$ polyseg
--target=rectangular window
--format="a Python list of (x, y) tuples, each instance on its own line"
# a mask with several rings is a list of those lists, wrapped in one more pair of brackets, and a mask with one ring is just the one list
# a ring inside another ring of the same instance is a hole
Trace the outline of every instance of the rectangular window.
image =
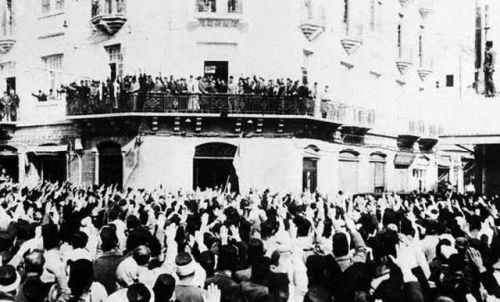
[(198, 12), (216, 12), (216, 0), (197, 0), (197, 8)]
[(344, 0), (344, 7), (343, 24), (344, 24), (345, 34), (348, 35), (349, 33), (349, 11), (350, 7), (349, 4), (349, 0)]
[(50, 0), (42, 0), (42, 13), (49, 13), (51, 9), (50, 4)]
[(64, 0), (56, 0), (55, 7), (56, 10), (63, 10), (64, 8)]
[(227, 8), (229, 13), (242, 13), (242, 11), (241, 4), (242, 0), (228, 0), (228, 6)]
[(63, 55), (61, 54), (55, 54), (57, 55), (53, 55), (47, 56), (42, 58), (43, 64), (44, 62), (45, 68), (49, 74), (49, 86), (51, 90), (56, 91), (59, 87), (61, 83), (61, 71), (63, 68)]
[(375, 30), (376, 18), (376, 1), (378, 0), (370, 0), (370, 28), (373, 32)]
[(123, 75), (123, 59), (121, 45), (117, 44), (118, 45), (114, 45), (106, 47), (106, 51), (108, 52), (109, 61), (110, 73), (110, 78), (113, 80), (117, 77), (121, 79)]
[(397, 42), (398, 54), (399, 58), (402, 58), (402, 25), (400, 24), (398, 24), (397, 31)]
[(419, 36), (418, 46), (419, 64), (420, 67), (423, 67), (423, 38), (421, 33)]
[(454, 87), (454, 75), (450, 74), (452, 75), (446, 75), (446, 87)]

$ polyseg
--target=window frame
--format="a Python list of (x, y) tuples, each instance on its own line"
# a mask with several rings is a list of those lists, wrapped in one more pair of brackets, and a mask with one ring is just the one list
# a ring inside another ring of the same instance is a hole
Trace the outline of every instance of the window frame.
[(51, 5), (51, 0), (41, 0), (42, 7), (41, 5), (42, 14), (49, 14), (51, 11), (52, 10)]

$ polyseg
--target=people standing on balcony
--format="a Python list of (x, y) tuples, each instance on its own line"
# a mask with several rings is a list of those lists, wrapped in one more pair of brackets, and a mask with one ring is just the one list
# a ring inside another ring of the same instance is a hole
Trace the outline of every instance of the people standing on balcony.
[(328, 114), (328, 109), (330, 105), (331, 101), (331, 99), (328, 85), (326, 85), (323, 90), (320, 97), (321, 101), (320, 109), (321, 115), (324, 118), (326, 118)]
[(117, 76), (117, 78), (115, 78), (112, 84), (113, 86), (113, 107), (114, 109), (118, 109), (119, 108), (119, 104), (121, 92), (121, 85), (120, 81)]
[(229, 77), (228, 88), (228, 93), (231, 94), (237, 94), (239, 93), (238, 84), (234, 81), (234, 77), (232, 76)]
[(4, 120), (7, 121), (11, 121), (11, 115), (12, 103), (12, 99), (10, 95), (9, 95), (7, 91), (5, 91), (2, 100), (3, 105), (4, 109)]
[(485, 79), (485, 93), (486, 97), (495, 97), (496, 91), (493, 76), (495, 70), (496, 58), (496, 54), (493, 48), (493, 41), (486, 41), (486, 48), (484, 64), (483, 69), (484, 67)]
[(19, 98), (14, 89), (10, 89), (10, 97), (12, 101), (11, 104), (11, 121), (16, 121), (17, 119), (17, 108), (19, 108), (20, 99)]
[(32, 97), (33, 96), (40, 102), (46, 102), (47, 100), (47, 95), (40, 90), (39, 89), (38, 94), (36, 94), (32, 93)]

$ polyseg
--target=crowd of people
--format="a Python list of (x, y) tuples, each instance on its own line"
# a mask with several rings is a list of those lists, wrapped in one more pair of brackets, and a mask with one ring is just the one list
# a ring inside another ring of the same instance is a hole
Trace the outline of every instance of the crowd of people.
[(304, 101), (304, 107), (313, 107), (309, 100), (320, 99), (325, 103), (330, 101), (328, 85), (321, 92), (316, 82), (311, 86), (305, 80), (301, 82), (297, 80), (287, 79), (266, 80), (256, 76), (235, 78), (231, 76), (226, 80), (212, 76), (182, 78), (164, 77), (160, 74), (156, 77), (144, 74), (137, 76), (125, 76), (122, 81), (119, 77), (114, 79), (109, 78), (103, 82), (98, 81), (82, 80), (78, 83), (74, 81), (68, 85), (63, 85), (60, 91), (65, 93), (70, 109), (99, 112), (100, 111), (139, 110), (153, 110), (161, 104), (156, 100), (170, 96), (185, 96), (185, 104), (173, 101), (170, 109), (182, 109), (192, 111), (204, 111), (204, 96), (226, 96), (237, 95), (285, 98), (290, 97)]
[(41, 182), (32, 189), (5, 180), (0, 186), (0, 301), (40, 302), (44, 301), (127, 302), (189, 302), (354, 301), (457, 301), (497, 301), (500, 297), (500, 282), (499, 199), (453, 193), (399, 196), (394, 194), (350, 198), (341, 192), (334, 196), (307, 193), (296, 195), (283, 193), (251, 191), (242, 195), (219, 190), (167, 192), (163, 187), (150, 191), (130, 188), (121, 190), (114, 186), (77, 187), (68, 183), (56, 184)]

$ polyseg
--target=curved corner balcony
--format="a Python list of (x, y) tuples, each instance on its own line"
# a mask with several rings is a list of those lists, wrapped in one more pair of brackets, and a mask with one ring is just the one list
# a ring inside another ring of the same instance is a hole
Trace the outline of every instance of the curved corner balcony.
[(408, 60), (400, 58), (401, 59), (396, 60), (396, 66), (398, 69), (401, 75), (404, 75), (413, 64), (410, 60)]
[(363, 45), (363, 26), (361, 25), (356, 25), (358, 26), (354, 26), (351, 28), (350, 26), (346, 27), (345, 31), (345, 35), (340, 41), (344, 49), (348, 55), (352, 54)]
[(314, 40), (325, 31), (325, 27), (323, 23), (319, 21), (311, 20), (305, 20), (301, 22), (300, 27), (301, 30), (304, 35), (308, 41), (312, 41)]
[(2, 53), (6, 53), (10, 51), (16, 42), (16, 39), (15, 39), (11, 37), (0, 37), (0, 52)]
[(413, 148), (413, 145), (420, 139), (424, 132), (425, 125), (420, 121), (409, 121), (403, 128), (397, 139), (398, 141), (398, 145), (403, 148)]
[(430, 0), (420, 0), (419, 8), (419, 12), (423, 20), (426, 20), (431, 13), (433, 12), (433, 8), (432, 3)]
[(0, 53), (4, 54), (10, 51), (16, 42), (16, 39), (13, 33), (13, 32), (12, 28), (4, 28), (0, 33)]
[(329, 103), (320, 107), (316, 114), (315, 103), (313, 99), (290, 96), (233, 95), (229, 94), (191, 94), (173, 95), (165, 93), (135, 93), (133, 94), (123, 94), (118, 101), (93, 99), (92, 97), (67, 99), (67, 115), (69, 119), (82, 119), (118, 117), (169, 116), (186, 116), (217, 117), (222, 115), (239, 118), (244, 117), (262, 117), (286, 119), (310, 119), (335, 124), (365, 132), (372, 128), (375, 120), (375, 113), (367, 109), (336, 103)]
[(401, 6), (405, 7), (407, 6), (412, 2), (414, 1), (412, 0), (400, 0), (400, 2)]
[(125, 1), (123, 0), (114, 0), (110, 1), (98, 0), (92, 8), (92, 17), (91, 21), (96, 28), (110, 35), (113, 35), (119, 31), (127, 21)]
[(437, 126), (433, 125), (430, 126), (425, 128), (427, 128), (421, 136), (418, 142), (421, 150), (425, 151), (429, 151), (432, 150), (439, 140), (439, 135), (441, 131)]
[(417, 72), (421, 81), (425, 81), (428, 77), (428, 76), (432, 74), (433, 72), (431, 68), (427, 68), (421, 67), (417, 70)]

